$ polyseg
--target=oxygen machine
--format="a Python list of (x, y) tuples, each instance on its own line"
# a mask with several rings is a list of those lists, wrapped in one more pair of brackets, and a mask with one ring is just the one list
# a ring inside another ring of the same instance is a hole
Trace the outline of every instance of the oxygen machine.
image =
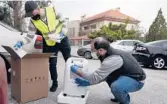
[(85, 87), (81, 86), (78, 86), (75, 82), (75, 78), (79, 78), (79, 76), (72, 72), (71, 71), (71, 66), (74, 65), (78, 65), (80, 69), (80, 70), (87, 71), (88, 71), (88, 61), (86, 59), (82, 58), (74, 58), (72, 57), (68, 59), (66, 63), (64, 74), (64, 79), (63, 90), (58, 96), (58, 103), (73, 104), (85, 104), (88, 97), (89, 91), (88, 92), (89, 88), (86, 86), (87, 87), (83, 86)]

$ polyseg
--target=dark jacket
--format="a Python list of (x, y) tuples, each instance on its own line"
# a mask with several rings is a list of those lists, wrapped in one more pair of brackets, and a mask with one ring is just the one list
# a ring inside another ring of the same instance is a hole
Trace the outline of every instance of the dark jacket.
[(118, 80), (116, 79), (120, 77), (118, 76), (127, 76), (133, 78), (138, 81), (141, 81), (146, 79), (146, 75), (145, 73), (135, 58), (131, 55), (130, 54), (123, 51), (114, 49), (111, 47), (110, 47), (107, 52), (106, 56), (104, 57), (100, 57), (100, 61), (103, 62), (103, 60), (107, 57), (111, 55), (120, 55), (123, 59), (123, 63), (122, 67), (116, 70), (110, 74), (109, 75), (106, 79), (106, 82), (110, 85), (116, 80)]

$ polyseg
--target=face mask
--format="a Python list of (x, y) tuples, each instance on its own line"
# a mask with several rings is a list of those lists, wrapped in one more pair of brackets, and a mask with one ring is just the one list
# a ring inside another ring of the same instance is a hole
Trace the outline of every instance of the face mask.
[(98, 59), (99, 56), (98, 56), (96, 52), (91, 52), (91, 54), (94, 59)]
[(39, 20), (40, 19), (40, 15), (38, 14), (34, 16), (31, 18), (34, 20)]

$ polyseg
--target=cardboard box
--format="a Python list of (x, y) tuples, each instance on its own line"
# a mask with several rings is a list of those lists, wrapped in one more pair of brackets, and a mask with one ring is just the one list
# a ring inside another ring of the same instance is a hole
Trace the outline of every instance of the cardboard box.
[(24, 55), (21, 59), (15, 52), (12, 48), (6, 46), (2, 46), (11, 54), (11, 65), (12, 69), (11, 74), (11, 95), (17, 102), (22, 104), (23, 103), (39, 99), (43, 98), (48, 96), (48, 71), (49, 64), (48, 60), (49, 58), (52, 54), (41, 53), (37, 54), (28, 54)]

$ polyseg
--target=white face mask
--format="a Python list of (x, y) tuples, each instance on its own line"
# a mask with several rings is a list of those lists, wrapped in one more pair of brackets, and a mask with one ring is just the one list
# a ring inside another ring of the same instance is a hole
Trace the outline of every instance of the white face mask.
[(91, 54), (94, 59), (98, 59), (97, 53), (95, 52), (91, 52)]

